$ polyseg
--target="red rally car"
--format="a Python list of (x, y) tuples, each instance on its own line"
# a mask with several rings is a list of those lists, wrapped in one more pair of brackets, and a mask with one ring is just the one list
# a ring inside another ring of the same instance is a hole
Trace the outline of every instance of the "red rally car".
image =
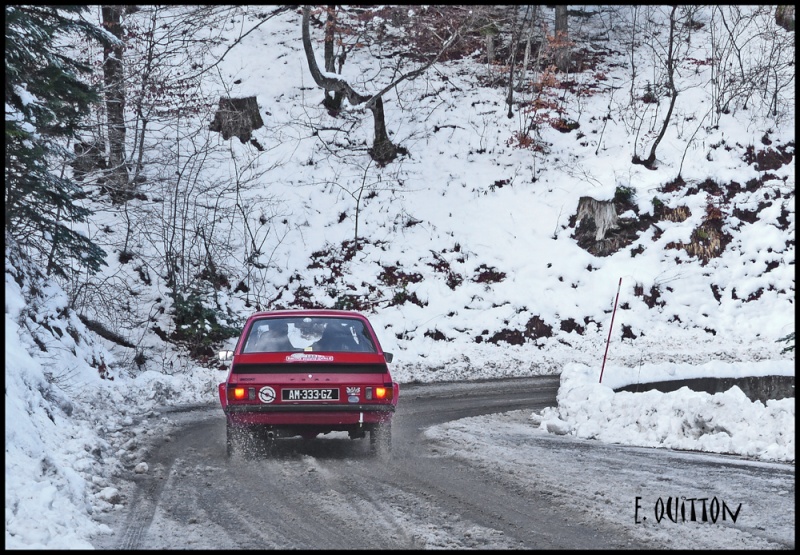
[(386, 457), (391, 449), (391, 423), (399, 395), (399, 384), (393, 381), (387, 363), (392, 362), (392, 354), (384, 352), (372, 327), (364, 315), (351, 311), (317, 309), (259, 312), (249, 317), (234, 350), (219, 353), (222, 360), (232, 360), (226, 381), (218, 386), (220, 400), (227, 419), (227, 450), (229, 456), (244, 449), (245, 443), (255, 438), (265, 441), (268, 448), (276, 438), (298, 436), (309, 439), (334, 431), (346, 431), (351, 439), (364, 438), (369, 432), (371, 453)]

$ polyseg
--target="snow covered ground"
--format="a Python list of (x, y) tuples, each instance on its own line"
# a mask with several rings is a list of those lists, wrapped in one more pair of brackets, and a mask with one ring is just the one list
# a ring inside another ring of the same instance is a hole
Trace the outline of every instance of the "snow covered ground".
[[(386, 293), (369, 315), (386, 350), (395, 353), (394, 376), (403, 384), (561, 373), (558, 405), (515, 425), (514, 432), (619, 444), (737, 454), (758, 464), (794, 466), (795, 399), (752, 403), (737, 389), (714, 395), (692, 392), (614, 393), (612, 388), (626, 384), (709, 376), (794, 375), (794, 352), (784, 353), (781, 338), (794, 330), (795, 171), (793, 161), (765, 174), (747, 159), (748, 148), (793, 145), (795, 135), (794, 108), (780, 120), (760, 120), (753, 111), (731, 111), (710, 127), (698, 127), (708, 112), (707, 67), (683, 73), (676, 121), (660, 144), (657, 170), (631, 164), (631, 128), (621, 117), (603, 118), (631, 85), (625, 62), (611, 55), (596, 72), (573, 76), (588, 83), (613, 83), (600, 94), (566, 98), (564, 105), (581, 124), (580, 133), (543, 129), (547, 157), (507, 144), (524, 122), (507, 118), (503, 91), (473, 84), (480, 64), (443, 63), (422, 82), (404, 83), (385, 104), (392, 139), (412, 152), (360, 208), (359, 235), (370, 239), (356, 257), (341, 265), (342, 276), (332, 276), (326, 264), (310, 267), (310, 253), (333, 252), (354, 234), (355, 205), (350, 191), (381, 175), (363, 159), (352, 165), (322, 155), (336, 138), (310, 133), (303, 126), (323, 126), (328, 121), (302, 55), (298, 13), (288, 12), (244, 38), (220, 65), (220, 81), (207, 83), (208, 94), (255, 95), (269, 115), (267, 127), (253, 133), (270, 150), (263, 156), (235, 138), (208, 137), (229, 164), (215, 163), (207, 179), (249, 162), (266, 172), (249, 199), (255, 218), (266, 194), (279, 199), (290, 225), (268, 236), (273, 265), (262, 298), (285, 289), (281, 304), (298, 300), (303, 286), (317, 305), (331, 307), (343, 290), (370, 297), (370, 283)], [(6, 549), (92, 548), (89, 538), (103, 529), (91, 516), (121, 506), (114, 476), (145, 469), (147, 440), (159, 431), (141, 418), (165, 406), (216, 402), (216, 385), (225, 373), (202, 366), (143, 330), (147, 365), (135, 367), (131, 352), (91, 335), (68, 305), (65, 292), (49, 281), (20, 276), (26, 261), (7, 256), (5, 293)], [(608, 201), (621, 186), (632, 189), (640, 217), (654, 213), (654, 199), (674, 210), (684, 206), (690, 215), (683, 221), (664, 220), (642, 232), (631, 245), (607, 257), (594, 257), (576, 244), (569, 221), (583, 195)], [(666, 189), (679, 172), (688, 185), (713, 181), (732, 190), (726, 205), (755, 216), (745, 221), (728, 213), (724, 228), (731, 238), (722, 254), (705, 264), (670, 244), (688, 240), (715, 200), (700, 188)], [(145, 288), (132, 267), (119, 264), (114, 254), (104, 276), (109, 283), (126, 282), (143, 307), (166, 295), (159, 287)], [(500, 414), (443, 425), (430, 433), (455, 445), (508, 418)], [(354, 52), (345, 66), (345, 76), (364, 89), (377, 90), (379, 79), (368, 56)], [(119, 228), (119, 214), (100, 205), (90, 233), (114, 253), (121, 238), (99, 230)], [(371, 141), (370, 114), (355, 109), (351, 144)], [(498, 459), (517, 460), (526, 456), (525, 441), (492, 446)], [(223, 289), (218, 298), (243, 318), (253, 309), (242, 296)], [(620, 278), (619, 297), (602, 385), (599, 376)], [(380, 278), (388, 268), (401, 269), (408, 280), (393, 287)], [(695, 59), (705, 59), (707, 44), (698, 39), (691, 42)], [(552, 334), (530, 337), (531, 323), (541, 322)], [(795, 524), (793, 495), (779, 509)], [(43, 292), (35, 305), (25, 304), (33, 288)], [(764, 186), (752, 192), (742, 184), (760, 178)], [(400, 293), (420, 302), (389, 303)], [(420, 99), (417, 85), (435, 92)], [(168, 330), (169, 306), (160, 322)]]
[[(746, 460), (729, 456), (663, 449), (657, 457), (651, 449), (632, 446), (617, 446), (573, 436), (552, 434), (543, 429), (531, 427), (531, 411), (513, 411), (501, 415), (473, 417), (429, 428), (425, 433), (434, 443), (437, 455), (464, 460), (521, 492), (539, 496), (544, 495), (576, 512), (578, 519), (600, 522), (606, 532), (615, 526), (636, 539), (628, 548), (636, 549), (646, 545), (666, 550), (792, 549), (795, 542), (795, 490), (794, 465)], [(626, 423), (611, 419), (607, 426), (624, 428)], [(592, 406), (593, 416), (602, 418), (607, 415)], [(635, 434), (623, 431), (615, 436), (631, 439)], [(673, 425), (680, 424), (681, 418), (661, 420)], [(650, 404), (644, 403), (643, 414), (651, 411)]]

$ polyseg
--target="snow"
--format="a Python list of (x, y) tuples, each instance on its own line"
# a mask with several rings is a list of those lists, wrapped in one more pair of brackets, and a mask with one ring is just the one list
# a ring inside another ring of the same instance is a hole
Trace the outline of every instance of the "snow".
[(794, 376), (793, 361), (774, 361), (724, 364), (715, 361), (689, 368), (672, 364), (649, 365), (643, 368), (605, 368), (610, 374), (603, 374), (604, 382), (599, 382), (597, 369), (586, 365), (570, 364), (563, 369), (558, 396), (558, 407), (545, 409), (541, 414), (532, 416), (533, 423), (546, 430), (561, 434), (569, 433), (577, 437), (611, 443), (734, 454), (765, 460), (791, 462), (795, 461), (794, 422), (794, 398), (767, 400), (766, 405), (760, 401), (752, 401), (735, 385), (726, 392), (713, 394), (693, 391), (684, 386), (677, 391), (664, 393), (652, 389), (642, 392), (614, 392), (613, 387), (641, 383), (641, 375), (653, 382), (709, 376), (724, 377), (753, 376)]
[[(781, 338), (794, 330), (794, 162), (772, 172), (771, 203), (750, 225), (726, 224), (732, 239), (723, 254), (704, 265), (668, 243), (685, 241), (703, 219), (708, 198), (702, 190), (690, 196), (658, 191), (680, 171), (685, 182), (745, 183), (761, 174), (742, 160), (746, 145), (761, 147), (766, 128), (773, 144), (794, 143), (794, 102), (788, 119), (752, 123), (753, 112), (734, 111), (700, 133), (685, 157), (686, 141), (707, 112), (708, 97), (700, 76), (687, 72), (677, 103), (685, 129), (671, 127), (659, 148), (659, 167), (655, 172), (630, 163), (631, 139), (624, 122), (611, 120), (603, 127), (594, 116), (609, 112), (608, 94), (583, 97), (578, 118), (587, 141), (546, 129), (547, 158), (505, 144), (521, 122), (506, 118), (503, 90), (467, 85), (457, 63), (443, 63), (424, 81), (405, 82), (387, 96), (385, 108), (392, 139), (412, 153), (371, 187), (378, 199), (361, 205), (359, 236), (371, 238), (346, 269), (348, 283), (364, 294), (385, 265), (424, 276), (403, 289), (423, 302), (381, 306), (369, 314), (385, 350), (394, 353), (393, 375), (402, 384), (561, 374), (557, 406), (527, 416), (517, 441), (491, 444), (489, 450), (497, 460), (524, 460), (531, 455), (526, 433), (612, 444), (736, 455), (763, 464), (795, 467), (795, 398), (752, 402), (736, 387), (717, 395), (694, 391), (614, 393), (622, 385), (701, 377), (794, 376), (794, 352), (784, 353)], [(147, 471), (147, 441), (171, 423), (163, 408), (217, 403), (216, 386), (226, 372), (202, 367), (183, 354), (153, 342), (147, 367), (137, 370), (113, 344), (90, 337), (78, 317), (63, 318), (67, 295), (51, 282), (21, 282), (13, 277), (26, 263), (6, 256), (5, 299), (6, 549), (92, 549), (92, 538), (111, 531), (91, 516), (122, 507), (114, 476)], [(365, 154), (351, 167), (324, 156), (320, 141), (334, 139), (333, 133), (315, 138), (294, 124), (316, 122), (327, 116), (318, 105), (322, 93), (313, 86), (302, 52), (298, 12), (278, 16), (238, 44), (220, 66), (221, 83), (208, 83), (209, 95), (227, 86), (234, 97), (255, 94), (270, 113), (267, 128), (253, 133), (268, 149), (269, 161), (255, 162), (256, 171), (269, 167), (258, 193), (282, 199), (281, 209), (299, 224), (285, 227), (271, 254), (279, 269), (275, 281), (300, 273), (307, 285), (326, 275), (324, 268), (308, 269), (309, 254), (353, 238), (354, 192), (367, 180), (381, 177)], [(654, 195), (668, 207), (687, 206), (691, 214), (685, 222), (659, 221), (663, 235), (648, 228), (629, 248), (600, 259), (577, 247), (567, 223), (582, 196), (610, 200), (619, 186), (634, 188), (640, 213), (652, 212)], [(464, 420), (436, 427), (430, 436), (457, 445), (457, 431), (491, 442), (505, 415)], [(530, 340), (521, 345), (488, 341), (501, 330), (523, 330), (533, 315), (552, 327), (553, 337)], [(385, 75), (361, 69), (370, 61), (349, 55), (344, 74), (359, 92), (379, 91)], [(352, 145), (371, 142), (371, 114), (353, 110), (362, 119), (345, 140)], [(222, 155), (253, 157), (249, 146), (215, 137)], [(742, 188), (731, 204), (753, 211), (763, 199)], [(637, 285), (647, 293), (656, 286), (666, 305), (650, 309), (636, 292)], [(41, 337), (43, 321), (62, 331), (43, 351), (32, 337)], [(506, 274), (501, 281), (482, 283), (475, 279), (484, 265)], [(120, 226), (113, 213), (98, 211), (95, 227)], [(37, 306), (28, 306), (24, 297), (36, 284), (45, 297)], [(108, 275), (120, 280), (126, 270), (110, 255)], [(620, 278), (619, 300), (604, 368), (603, 359)], [(627, 84), (625, 70), (605, 68), (611, 82)], [(249, 313), (241, 298), (224, 298), (242, 318)], [(570, 318), (585, 328), (583, 333), (563, 331), (558, 324)], [(454, 288), (446, 284), (442, 265), (464, 279)], [(231, 162), (208, 170), (209, 183), (233, 167)], [(785, 506), (775, 508), (794, 520), (794, 500), (787, 496)], [(113, 380), (99, 378), (96, 361), (106, 362)], [(321, 288), (313, 299), (327, 307), (332, 301)], [(415, 87), (426, 87), (436, 93), (418, 101)], [(775, 223), (788, 211), (789, 229)], [(628, 326), (636, 339), (624, 338), (621, 327)], [(722, 292), (718, 301), (709, 291), (713, 284)], [(645, 248), (635, 258), (630, 251), (639, 244)], [(386, 252), (375, 244), (389, 241)], [(435, 330), (447, 340), (432, 339)]]

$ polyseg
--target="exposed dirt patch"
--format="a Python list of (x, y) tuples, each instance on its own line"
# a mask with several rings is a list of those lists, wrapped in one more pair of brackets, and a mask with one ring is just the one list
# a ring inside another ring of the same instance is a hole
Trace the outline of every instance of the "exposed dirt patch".
[(383, 266), (383, 271), (379, 274), (378, 279), (384, 284), (390, 287), (399, 286), (404, 287), (412, 283), (420, 283), (423, 279), (422, 275), (418, 273), (408, 273), (400, 270), (398, 266)]
[(487, 266), (486, 264), (481, 264), (476, 270), (472, 281), (479, 283), (495, 283), (503, 281), (506, 277), (506, 273), (498, 271), (496, 268)]
[(794, 143), (790, 142), (784, 145), (780, 145), (774, 148), (768, 148), (757, 151), (753, 145), (748, 146), (745, 153), (744, 160), (749, 164), (755, 164), (755, 170), (762, 172), (779, 169), (784, 165), (792, 163), (794, 159)]
[(579, 335), (583, 335), (585, 331), (585, 327), (577, 323), (573, 318), (569, 318), (561, 321), (560, 328), (563, 331), (568, 333), (575, 332), (579, 334)]
[(624, 324), (622, 324), (622, 335), (621, 335), (623, 339), (635, 339), (638, 337), (632, 330), (631, 326)]
[(425, 331), (424, 336), (429, 337), (437, 341), (452, 341), (452, 338), (448, 338), (444, 333), (437, 329), (429, 330)]
[(534, 316), (526, 323), (525, 336), (530, 339), (536, 339), (544, 337), (552, 337), (552, 327), (544, 322), (539, 316)]
[(725, 214), (717, 203), (710, 201), (706, 207), (706, 215), (702, 224), (693, 230), (688, 243), (678, 242), (671, 242), (666, 245), (666, 249), (683, 249), (691, 256), (698, 258), (702, 265), (706, 265), (711, 258), (715, 258), (720, 256), (732, 239), (730, 235), (722, 230)]
[(658, 285), (652, 285), (648, 293), (644, 294), (644, 285), (637, 283), (634, 287), (634, 296), (643, 298), (642, 299), (649, 308), (653, 308), (656, 306), (662, 307), (666, 304), (661, 297), (661, 291)]
[[(452, 269), (449, 261), (444, 258), (442, 254), (436, 252), (432, 250), (430, 251), (435, 261), (426, 263), (436, 271), (445, 275), (446, 283), (449, 288), (453, 290), (463, 282), (464, 278), (463, 276)], [(460, 253), (461, 249), (460, 245), (456, 244), (451, 252)], [(461, 263), (465, 262), (463, 256), (459, 256), (456, 260)], [(446, 248), (443, 254), (448, 252)]]
[[(475, 337), (475, 343), (482, 343), (484, 340), (490, 343), (496, 344), (503, 341), (511, 345), (522, 345), (529, 341), (533, 341), (539, 338), (546, 337), (552, 337), (552, 326), (548, 325), (538, 316), (533, 316), (528, 321), (523, 330), (505, 328), (495, 333), (490, 338), (483, 338), (490, 333), (485, 329), (481, 334)], [(583, 328), (576, 325), (576, 329), (581, 329), (581, 334)]]
[(496, 345), (500, 340), (512, 345), (521, 345), (525, 343), (525, 338), (522, 332), (518, 330), (503, 329), (495, 334), (490, 338), (487, 341)]
[(738, 207), (733, 208), (732, 215), (742, 221), (750, 224), (755, 223), (758, 219), (758, 215), (760, 211), (769, 206), (769, 204), (765, 202), (760, 202), (755, 210), (748, 210), (744, 208)]
[(682, 205), (675, 208), (670, 208), (658, 201), (654, 206), (654, 217), (659, 221), (683, 222), (691, 216), (691, 212), (689, 208)]

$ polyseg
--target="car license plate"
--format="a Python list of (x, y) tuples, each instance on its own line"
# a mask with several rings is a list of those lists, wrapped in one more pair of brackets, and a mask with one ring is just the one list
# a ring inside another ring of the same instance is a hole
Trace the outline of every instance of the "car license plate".
[(313, 389), (282, 389), (282, 401), (322, 401), (339, 400), (339, 390), (335, 388), (317, 388)]

